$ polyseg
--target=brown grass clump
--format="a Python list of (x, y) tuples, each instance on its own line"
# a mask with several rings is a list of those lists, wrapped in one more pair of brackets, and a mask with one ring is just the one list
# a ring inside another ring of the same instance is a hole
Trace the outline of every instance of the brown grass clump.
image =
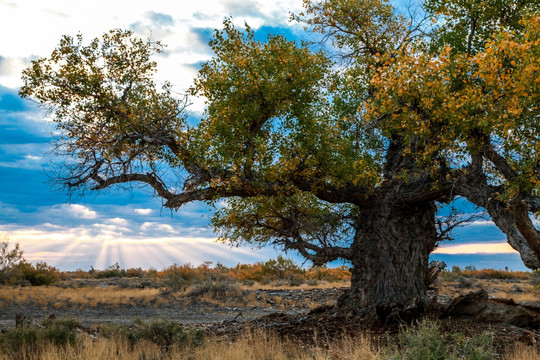
[[(465, 278), (454, 281), (442, 281), (438, 287), (438, 293), (442, 295), (453, 296), (461, 292), (468, 292), (483, 288), (487, 290), (490, 298), (508, 299), (512, 299), (517, 302), (540, 302), (540, 288), (533, 286), (530, 281), (520, 281), (518, 280), (514, 282), (506, 280), (496, 279), (473, 279)], [(520, 290), (519, 292), (515, 291), (516, 287)]]
[(323, 281), (310, 284), (304, 283), (298, 286), (292, 286), (282, 283), (278, 282), (262, 283), (255, 282), (250, 285), (241, 285), (242, 289), (247, 290), (267, 290), (271, 289), (290, 290), (296, 290), (321, 289), (342, 288), (346, 287), (350, 287), (350, 280), (344, 280), (346, 281), (331, 282)]
[[(104, 338), (95, 340), (88, 336), (82, 336), (77, 345), (57, 346), (50, 344), (43, 344), (36, 350), (24, 354), (24, 360), (65, 360), (69, 359), (88, 360), (98, 359), (103, 360), (178, 359), (203, 360), (238, 360), (261, 359), (284, 360), (292, 359), (307, 360), (336, 360), (343, 359), (374, 360), (383, 359), (383, 353), (372, 345), (367, 337), (347, 338), (323, 347), (300, 344), (289, 340), (284, 340), (274, 335), (261, 331), (245, 332), (234, 342), (217, 339), (207, 340), (204, 345), (197, 347), (172, 348), (167, 351), (153, 343), (143, 341), (131, 347), (128, 341), (120, 337), (110, 339)], [(2, 354), (0, 360), (11, 360), (17, 358), (17, 354)]]
[(518, 343), (502, 357), (505, 360), (536, 360), (540, 359), (540, 346), (527, 346), (521, 343)]
[(75, 288), (43, 287), (22, 287), (2, 286), (0, 289), (0, 304), (29, 303), (45, 306), (52, 303), (54, 308), (64, 308), (68, 306), (73, 306), (82, 307), (89, 306), (94, 307), (101, 304), (113, 307), (124, 305), (135, 305), (139, 303), (148, 303), (159, 294), (159, 289), (128, 289), (91, 287)]
[[(346, 337), (336, 342), (327, 342), (317, 346), (300, 343), (285, 339), (264, 331), (249, 331), (244, 333), (234, 341), (212, 338), (207, 340), (200, 346), (163, 348), (149, 341), (142, 341), (132, 346), (125, 338), (119, 337), (94, 339), (88, 335), (82, 334), (75, 345), (58, 346), (51, 343), (42, 343), (37, 349), (21, 354), (5, 353), (0, 355), (0, 360), (12, 360), (20, 358), (27, 360), (93, 360), (97, 359), (106, 360), (175, 359), (204, 360), (251, 360), (261, 359), (284, 360), (380, 360), (394, 358), (383, 349), (374, 345), (367, 335), (362, 335), (355, 337)], [(538, 347), (517, 344), (513, 348), (499, 358), (503, 360), (540, 360), (540, 351)], [(494, 353), (493, 359), (499, 359)]]

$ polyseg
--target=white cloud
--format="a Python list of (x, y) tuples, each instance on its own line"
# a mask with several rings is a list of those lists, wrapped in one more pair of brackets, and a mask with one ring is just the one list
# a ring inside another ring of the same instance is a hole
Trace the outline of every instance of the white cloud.
[(117, 218), (113, 218), (105, 220), (107, 222), (115, 225), (122, 226), (126, 226), (130, 223), (127, 220), (122, 218), (116, 217)]
[(175, 233), (177, 232), (171, 225), (154, 222), (145, 222), (141, 225), (140, 230), (149, 235), (159, 236), (158, 234), (165, 232), (166, 233)]
[(484, 254), (507, 253), (517, 253), (507, 242), (492, 242), (488, 243), (474, 243), (458, 245), (442, 245), (432, 253), (439, 254), (475, 254), (480, 253)]
[(490, 220), (476, 220), (478, 221), (473, 221), (469, 223), (466, 224), (466, 226), (495, 226), (494, 222)]
[(156, 229), (161, 232), (175, 233), (176, 232), (174, 228), (171, 225), (167, 224), (161, 224), (156, 226)]
[(86, 206), (78, 204), (64, 204), (63, 209), (69, 214), (75, 217), (86, 219), (94, 219), (98, 217), (97, 213)]
[(134, 209), (134, 212), (140, 215), (148, 215), (152, 214), (153, 210), (154, 209), (146, 209), (140, 208), (138, 209)]
[(4, 161), (0, 162), (0, 167), (20, 168), (29, 169), (41, 169), (43, 165), (47, 164), (48, 160), (43, 158), (43, 154), (51, 145), (44, 143), (7, 144), (0, 144), (0, 150), (5, 154), (13, 157), (13, 161)]
[[(0, 79), (0, 83), (13, 88), (20, 86), (20, 71), (24, 66), (28, 66), (30, 58), (49, 56), (63, 34), (75, 35), (81, 32), (87, 40), (99, 36), (104, 32), (114, 28), (134, 28), (140, 35), (151, 36), (152, 40), (159, 40), (169, 45), (168, 49), (177, 54), (172, 62), (163, 61), (159, 68), (164, 75), (158, 77), (170, 79), (174, 83), (180, 83), (182, 87), (189, 86), (185, 82), (187, 76), (182, 74), (183, 70), (179, 71), (179, 66), (206, 60), (209, 52), (193, 45), (193, 28), (221, 28), (224, 17), (232, 15), (237, 23), (242, 26), (245, 20), (255, 29), (263, 25), (276, 26), (291, 26), (288, 22), (289, 12), (300, 10), (302, 0), (280, 0), (276, 1), (254, 0), (247, 2), (243, 0), (217, 0), (181, 1), (173, 2), (166, 0), (124, 2), (105, 0), (95, 0), (91, 2), (85, 2), (66, 0), (24, 0), (16, 4), (0, 2), (0, 11), (2, 18), (0, 25), (0, 31), (3, 35), (0, 56), (11, 60), (1, 69), (4, 73)], [(12, 33), (16, 28), (16, 35), (7, 35)]]

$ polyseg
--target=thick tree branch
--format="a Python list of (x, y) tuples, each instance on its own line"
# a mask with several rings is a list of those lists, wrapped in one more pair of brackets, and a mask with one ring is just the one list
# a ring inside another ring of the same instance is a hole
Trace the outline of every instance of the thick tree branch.
[(286, 250), (293, 249), (298, 251), (302, 256), (311, 261), (317, 266), (320, 266), (332, 261), (340, 259), (348, 260), (352, 260), (352, 252), (351, 248), (347, 248), (335, 246), (329, 246), (321, 247), (305, 241), (304, 242), (301, 238), (287, 239), (282, 240)]
[(168, 200), (175, 196), (174, 193), (170, 192), (164, 184), (163, 182), (157, 175), (150, 173), (144, 174), (135, 173), (131, 174), (124, 174), (104, 179), (98, 174), (94, 174), (91, 178), (99, 184), (95, 186), (91, 190), (101, 190), (113, 185), (117, 184), (133, 182), (142, 182), (147, 184), (151, 186), (156, 192), (159, 196), (163, 198)]
[(508, 163), (504, 157), (499, 154), (491, 143), (485, 143), (484, 148), (483, 155), (490, 161), (494, 164), (498, 171), (508, 180), (514, 179), (516, 177), (516, 173)]
[[(507, 241), (514, 249), (518, 251), (525, 265), (530, 268), (535, 269), (540, 268), (540, 248), (535, 236), (538, 236), (538, 231), (529, 227), (532, 226), (525, 210), (526, 208), (522, 202), (519, 203), (517, 212), (499, 199), (500, 187), (488, 185), (485, 177), (477, 174), (472, 174), (469, 176), (465, 176), (457, 181), (454, 191), (458, 194), (463, 196), (473, 203), (486, 209), (488, 213), (494, 222), (507, 236)], [(532, 233), (533, 229), (536, 233), (536, 235)]]

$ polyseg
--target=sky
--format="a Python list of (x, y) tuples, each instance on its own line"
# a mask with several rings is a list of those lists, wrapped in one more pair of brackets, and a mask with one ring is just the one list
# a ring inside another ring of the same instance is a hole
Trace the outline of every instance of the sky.
[[(234, 22), (240, 26), (247, 22), (261, 39), (268, 34), (281, 34), (290, 39), (304, 39), (310, 35), (303, 32), (302, 26), (289, 22), (290, 13), (301, 10), (302, 0), (250, 0), (146, 1), (104, 0), (84, 1), (62, 0), (0, 0), (0, 159), (0, 239), (20, 244), (26, 259), (33, 262), (44, 261), (63, 270), (98, 268), (102, 269), (118, 262), (121, 267), (163, 268), (176, 263), (197, 265), (205, 261), (219, 262), (227, 266), (268, 260), (281, 253), (272, 248), (257, 249), (216, 243), (216, 236), (208, 226), (210, 209), (203, 203), (190, 203), (174, 213), (162, 207), (160, 200), (144, 189), (129, 193), (113, 191), (83, 198), (69, 198), (66, 194), (55, 191), (48, 182), (50, 162), (54, 160), (49, 153), (55, 129), (47, 115), (33, 103), (18, 96), (18, 90), (22, 84), (20, 76), (22, 70), (37, 58), (50, 55), (63, 34), (74, 36), (81, 32), (87, 41), (113, 28), (129, 28), (139, 36), (167, 44), (166, 52), (156, 57), (158, 65), (157, 82), (169, 80), (180, 94), (190, 86), (201, 64), (211, 58), (212, 53), (207, 44), (215, 28), (221, 28), (224, 17), (233, 16)], [(441, 244), (431, 258), (443, 260), (450, 266), (474, 265), (478, 268), (505, 268), (525, 270), (518, 254), (507, 245), (505, 237), (490, 220), (482, 220), (455, 231), (455, 241)], [(195, 99), (190, 110), (194, 117), (200, 116), (203, 110), (202, 100)], [(289, 253), (289, 257), (302, 262), (295, 254)]]

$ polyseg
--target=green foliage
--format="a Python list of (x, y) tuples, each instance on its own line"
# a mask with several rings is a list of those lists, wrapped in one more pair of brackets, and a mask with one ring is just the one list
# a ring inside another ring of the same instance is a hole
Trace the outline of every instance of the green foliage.
[(262, 271), (266, 274), (274, 277), (278, 279), (285, 279), (288, 274), (301, 274), (302, 270), (295, 262), (288, 258), (278, 255), (277, 259), (270, 259), (262, 264)]
[(523, 25), (520, 21), (524, 15), (537, 11), (537, 2), (532, 0), (434, 0), (426, 0), (425, 7), (434, 18), (438, 18), (438, 25), (432, 41), (432, 50), (438, 51), (445, 46), (450, 45), (454, 53), (475, 53), (484, 49), (486, 43), (493, 33), (502, 28), (508, 31), (515, 30), (519, 31), (523, 30)]
[(38, 262), (36, 265), (26, 262), (23, 256), (23, 252), (17, 243), (12, 250), (8, 250), (9, 244), (8, 240), (0, 243), (0, 284), (21, 285), (31, 285), (36, 286), (53, 284), (59, 281), (60, 277), (59, 271), (54, 267), (48, 265), (44, 262)]
[(3, 350), (6, 352), (18, 353), (25, 349), (32, 350), (36, 345), (40, 336), (39, 330), (35, 327), (20, 327), (22, 328), (10, 329), (6, 330), (0, 337)]
[(105, 269), (100, 271), (101, 270), (96, 270), (93, 275), (97, 278), (105, 278), (122, 277), (126, 276), (126, 270), (121, 268), (117, 261), (115, 264), (109, 266)]
[(493, 334), (488, 332), (483, 333), (472, 337), (466, 337), (461, 334), (457, 333), (445, 336), (441, 335), (440, 327), (440, 323), (434, 320), (425, 320), (414, 326), (403, 328), (399, 336), (398, 349), (389, 349), (390, 358), (398, 360), (452, 360), (463, 359), (486, 360), (494, 360), (498, 358), (496, 352), (493, 340)]
[[(73, 139), (78, 138), (72, 143), (80, 159), (91, 160), (87, 157), (99, 155), (112, 166), (114, 161), (127, 156), (138, 160), (151, 162), (157, 158), (166, 158), (165, 154), (151, 144), (137, 138), (135, 134), (142, 131), (156, 135), (180, 131), (184, 126), (184, 119), (178, 116), (182, 102), (172, 97), (170, 84), (165, 83), (160, 91), (152, 79), (157, 64), (149, 59), (152, 54), (162, 52), (163, 46), (159, 43), (146, 42), (134, 36), (131, 31), (115, 29), (105, 34), (101, 39), (95, 39), (88, 45), (83, 45), (82, 34), (76, 37), (64, 36), (49, 58), (33, 61), (32, 65), (21, 74), (25, 83), (20, 92), (22, 96), (32, 96), (45, 105), (55, 104), (55, 120), (60, 128)], [(94, 138), (109, 139), (99, 145), (93, 142)], [(76, 82), (75, 86), (62, 86), (71, 82)], [(120, 133), (126, 134), (122, 139), (116, 136)], [(102, 146), (107, 142), (110, 146)]]
[(497, 359), (496, 350), (494, 343), (494, 334), (487, 331), (485, 331), (480, 334), (474, 336), (470, 338), (468, 338), (460, 334), (454, 334), (453, 337), (454, 344), (453, 355), (453, 359), (487, 360)]
[(150, 323), (147, 323), (140, 319), (135, 319), (133, 326), (119, 325), (107, 325), (100, 328), (100, 332), (103, 336), (108, 337), (120, 336), (128, 340), (132, 348), (137, 343), (141, 341), (149, 341), (161, 346), (164, 350), (168, 350), (172, 346), (184, 347), (202, 344), (203, 336), (203, 332), (199, 330), (195, 331), (185, 331), (181, 325), (172, 321), (166, 320), (157, 320)]
[(41, 336), (43, 340), (49, 341), (57, 345), (61, 345), (74, 344), (77, 339), (75, 330), (80, 326), (79, 322), (73, 319), (62, 319), (48, 320), (48, 319), (43, 321), (42, 325), (45, 327)]
[(22, 262), (18, 264), (17, 269), (19, 277), (18, 283), (25, 284), (29, 284), (33, 286), (51, 285), (59, 281), (60, 277), (59, 271), (54, 267), (50, 266), (43, 262), (38, 262), (35, 266), (29, 263)]
[(205, 267), (200, 269), (195, 268), (189, 264), (181, 265), (182, 266), (175, 264), (163, 270), (163, 283), (167, 290), (174, 292), (183, 291), (189, 286), (196, 283), (203, 281), (209, 268)]
[(76, 330), (80, 325), (76, 320), (70, 319), (59, 319), (51, 320), (47, 319), (42, 322), (41, 328), (33, 325), (7, 330), (0, 335), (0, 339), (3, 349), (8, 352), (24, 354), (30, 354), (36, 349), (39, 344), (50, 343), (57, 346), (74, 345), (77, 341), (77, 334)]
[[(192, 94), (205, 96), (208, 100), (208, 109), (196, 132), (198, 139), (192, 143), (194, 153), (202, 157), (208, 166), (220, 169), (226, 168), (232, 171), (231, 181), (223, 185), (234, 186), (234, 177), (243, 175), (240, 167), (244, 164), (255, 174), (270, 179), (285, 175), (283, 165), (294, 160), (291, 145), (297, 145), (295, 139), (305, 143), (305, 131), (315, 132), (321, 129), (313, 122), (313, 116), (320, 105), (321, 96), (317, 93), (329, 63), (322, 53), (314, 53), (306, 46), (299, 46), (281, 36), (271, 36), (263, 43), (255, 40), (253, 31), (247, 25), (245, 33), (235, 28), (231, 19), (225, 19), (223, 31), (216, 31), (209, 44), (216, 56), (203, 65), (192, 89)], [(281, 160), (276, 161), (276, 153), (281, 154)]]
[(445, 345), (442, 337), (439, 332), (439, 325), (435, 322), (429, 322), (425, 321), (418, 324), (416, 328), (411, 327), (401, 332), (399, 338), (400, 351), (402, 359), (433, 360), (447, 360), (449, 356), (449, 351)]

